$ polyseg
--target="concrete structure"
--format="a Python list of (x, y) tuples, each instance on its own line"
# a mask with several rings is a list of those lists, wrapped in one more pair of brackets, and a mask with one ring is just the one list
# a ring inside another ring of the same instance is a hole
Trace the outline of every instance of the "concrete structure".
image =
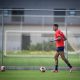
[[(78, 29), (79, 31), (80, 21), (80, 17), (73, 17), (76, 16), (80, 16), (80, 11), (73, 11), (76, 10), (80, 10), (80, 1), (78, 0), (6, 0), (8, 1), (5, 0), (1, 1), (0, 6), (1, 9), (5, 9), (4, 10), (0, 10), (0, 37), (1, 37), (0, 40), (0, 49), (2, 49), (2, 26), (4, 26), (4, 32), (8, 30), (16, 30), (21, 31), (19, 30), (30, 31), (52, 31), (52, 27), (51, 27), (53, 23), (58, 23), (62, 29), (66, 31), (66, 28), (64, 27), (67, 23), (67, 25), (70, 29), (71, 26), (76, 27), (77, 25), (77, 28), (76, 33)], [(9, 49), (11, 48), (11, 44), (12, 44), (12, 50), (13, 48), (14, 50), (16, 45), (16, 49), (25, 49), (25, 47), (28, 47), (24, 45), (26, 44), (29, 45), (29, 43), (25, 43), (25, 40), (31, 41), (30, 40), (28, 35), (27, 38), (25, 34), (23, 34), (17, 39), (19, 40), (14, 40), (16, 44), (12, 43), (9, 42), (7, 48)], [(66, 10), (74, 10), (72, 11), (64, 11)], [(71, 16), (69, 17), (64, 17), (66, 16)], [(24, 41), (25, 36), (26, 38)], [(4, 17), (2, 15), (3, 13)], [(60, 11), (55, 11), (58, 10)], [(12, 41), (11, 38), (10, 40)], [(3, 25), (2, 23), (3, 21)], [(9, 16), (10, 15), (12, 16)], [(24, 16), (25, 15), (27, 16)], [(21, 47), (22, 46), (24, 47)]]

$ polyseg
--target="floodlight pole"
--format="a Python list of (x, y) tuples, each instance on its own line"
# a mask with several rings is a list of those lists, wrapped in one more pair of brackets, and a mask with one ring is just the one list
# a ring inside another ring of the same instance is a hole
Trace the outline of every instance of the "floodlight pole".
[(1, 60), (2, 58), (1, 64), (3, 67), (3, 58), (4, 54), (3, 56), (4, 52), (4, 16), (2, 12), (2, 51)]
[(21, 14), (20, 18), (21, 16), (21, 21), (20, 26), (21, 32), (22, 30), (23, 20), (23, 16)]
[[(65, 29), (66, 29), (66, 37), (67, 37), (67, 39), (65, 43), (65, 48), (67, 49), (65, 50), (66, 58), (68, 59), (68, 34), (67, 34), (67, 23), (66, 23), (66, 18), (67, 18), (67, 16), (65, 16)], [(67, 12), (66, 12), (67, 13)], [(67, 15), (67, 14), (66, 15)]]
[[(44, 31), (44, 16), (42, 16), (42, 31)], [(42, 45), (42, 51), (44, 51), (44, 42)], [(42, 37), (43, 39), (44, 39), (44, 37)], [(43, 41), (44, 41), (44, 40), (43, 40)]]

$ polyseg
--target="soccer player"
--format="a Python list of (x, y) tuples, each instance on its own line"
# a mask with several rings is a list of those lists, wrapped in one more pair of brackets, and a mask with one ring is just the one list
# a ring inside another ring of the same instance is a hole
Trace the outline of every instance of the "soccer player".
[(55, 70), (52, 71), (54, 72), (58, 72), (58, 59), (59, 55), (60, 55), (62, 59), (68, 66), (70, 70), (70, 73), (72, 71), (72, 67), (68, 60), (65, 58), (64, 51), (64, 41), (68, 40), (67, 39), (62, 31), (58, 29), (58, 24), (54, 24), (53, 27), (53, 29), (55, 32), (54, 36), (56, 45), (56, 53), (54, 57), (55, 61)]

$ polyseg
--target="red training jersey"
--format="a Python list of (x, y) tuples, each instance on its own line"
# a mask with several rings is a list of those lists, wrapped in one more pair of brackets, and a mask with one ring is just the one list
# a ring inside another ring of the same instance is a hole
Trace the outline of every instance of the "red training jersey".
[(64, 47), (64, 34), (61, 30), (57, 29), (59, 30), (56, 30), (54, 36), (56, 40), (58, 37), (61, 37), (61, 39), (57, 41), (56, 42), (56, 47)]

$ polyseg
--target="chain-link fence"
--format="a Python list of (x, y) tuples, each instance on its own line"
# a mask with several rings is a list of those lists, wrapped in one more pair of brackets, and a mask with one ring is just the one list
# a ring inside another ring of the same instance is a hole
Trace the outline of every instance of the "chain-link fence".
[[(65, 43), (65, 56), (73, 62), (71, 63), (75, 66), (79, 66), (80, 67), (79, 61), (80, 61), (79, 57), (80, 55), (80, 20), (80, 11), (78, 10), (26, 10), (28, 9), (23, 10), (19, 10), (3, 9), (5, 10), (0, 10), (0, 65), (11, 66), (39, 66), (43, 65), (48, 66), (52, 66), (53, 64), (53, 56), (55, 52), (55, 42), (53, 42), (51, 46), (50, 41), (54, 39), (54, 32), (52, 28), (52, 26), (54, 23), (59, 24), (59, 28), (63, 31), (67, 38), (67, 40)], [(50, 11), (51, 15), (48, 15), (48, 14)], [(63, 66), (63, 63), (60, 64)], [(44, 14), (47, 13), (47, 15)], [(50, 61), (51, 63), (48, 62)]]

